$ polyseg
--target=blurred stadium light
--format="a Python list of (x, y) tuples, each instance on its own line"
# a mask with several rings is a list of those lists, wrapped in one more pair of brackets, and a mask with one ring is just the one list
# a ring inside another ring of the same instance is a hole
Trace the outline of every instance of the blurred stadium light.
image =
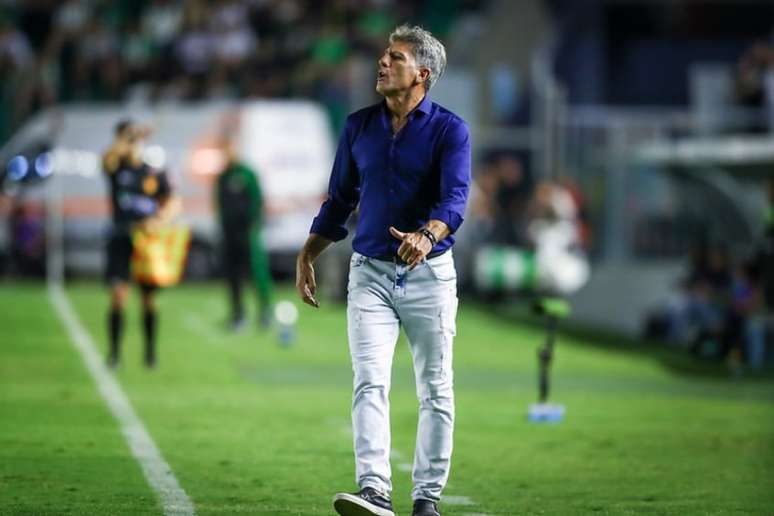
[(7, 177), (13, 181), (20, 181), (26, 177), (29, 169), (29, 162), (26, 157), (19, 155), (14, 157), (8, 162), (7, 169)]

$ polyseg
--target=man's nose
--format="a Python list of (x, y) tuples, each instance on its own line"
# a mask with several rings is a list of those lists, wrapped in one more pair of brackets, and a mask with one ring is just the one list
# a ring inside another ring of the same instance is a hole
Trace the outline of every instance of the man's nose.
[(378, 65), (381, 67), (388, 67), (389, 65), (389, 57), (387, 54), (383, 54), (378, 61)]

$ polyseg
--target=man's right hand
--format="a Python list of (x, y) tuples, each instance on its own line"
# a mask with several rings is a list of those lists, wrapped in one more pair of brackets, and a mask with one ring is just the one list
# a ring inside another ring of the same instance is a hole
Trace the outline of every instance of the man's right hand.
[(313, 264), (315, 260), (332, 242), (331, 240), (311, 232), (297, 259), (296, 266), (296, 287), (299, 295), (305, 303), (319, 309), (319, 302), (315, 299), (316, 287), (315, 274)]
[(311, 259), (306, 256), (302, 252), (297, 259), (296, 270), (296, 287), (299, 295), (304, 303), (319, 309), (319, 304), (314, 295), (316, 292), (316, 285), (314, 268)]

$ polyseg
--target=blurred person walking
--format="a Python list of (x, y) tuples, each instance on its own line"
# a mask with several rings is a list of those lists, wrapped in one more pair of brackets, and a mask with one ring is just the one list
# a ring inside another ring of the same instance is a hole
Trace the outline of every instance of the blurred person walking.
[[(107, 362), (110, 367), (116, 368), (120, 362), (120, 346), (124, 324), (124, 310), (128, 294), (130, 277), (130, 263), (133, 253), (132, 232), (139, 227), (150, 230), (159, 226), (176, 213), (178, 206), (172, 194), (172, 189), (166, 172), (150, 166), (143, 160), (143, 142), (150, 132), (149, 128), (138, 125), (128, 120), (123, 120), (116, 125), (114, 140), (103, 156), (103, 167), (109, 186), (113, 223), (107, 247), (106, 279), (110, 287), (110, 306), (108, 324), (110, 348)], [(155, 299), (156, 286), (139, 282), (143, 310), (144, 360), (146, 367), (154, 367), (156, 363), (156, 340), (158, 321)]]
[(272, 280), (269, 267), (268, 256), (263, 243), (262, 232), (263, 224), (263, 196), (256, 173), (244, 163), (237, 159), (233, 145), (229, 140), (224, 147), (229, 161), (217, 179), (215, 192), (222, 235), (222, 247), (224, 270), (230, 294), (231, 310), (230, 326), (234, 330), (239, 330), (244, 326), (245, 318), (241, 287), (245, 271), (249, 271), (257, 293), (259, 310), (258, 317), (261, 327), (267, 328), (272, 322)]
[(406, 25), (398, 27), (389, 37), (389, 46), (379, 59), (376, 89), (385, 101), (349, 115), (338, 146), (327, 197), (312, 225), (310, 234), (297, 260), (296, 288), (304, 302), (317, 308), (314, 261), (326, 247), (347, 235), (345, 223), (351, 212), (359, 205), (359, 216), (350, 264), (347, 318), (349, 344), (354, 376), (352, 415), (358, 493), (337, 493), (333, 505), (340, 515), (393, 515), (391, 491), (389, 395), (393, 354), (401, 325), (406, 330), (413, 359), (419, 405), (419, 417), (412, 479), (415, 516), (439, 515), (437, 505), (449, 475), (454, 417), (452, 351), (457, 305), (456, 272), (452, 255), (453, 235), (462, 222), (470, 184), (470, 142), (468, 128), (462, 119), (429, 99), (427, 92), (445, 71), (446, 59), (444, 46), (427, 31)]

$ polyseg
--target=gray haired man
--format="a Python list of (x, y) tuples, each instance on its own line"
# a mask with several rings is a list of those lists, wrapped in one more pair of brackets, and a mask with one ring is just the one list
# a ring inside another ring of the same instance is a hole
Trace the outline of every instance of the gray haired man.
[(333, 500), (338, 514), (393, 516), (391, 492), (389, 395), (393, 354), (401, 325), (407, 334), (413, 359), (419, 408), (419, 418), (413, 472), (414, 516), (438, 516), (437, 506), (450, 469), (454, 415), (452, 380), (452, 345), (457, 307), (456, 274), (452, 255), (453, 235), (462, 222), (470, 184), (470, 141), (467, 126), (459, 117), (430, 100), (426, 93), (442, 74), (446, 64), (445, 47), (426, 30), (403, 25), (390, 34), (388, 47), (379, 59), (376, 88), (385, 101), (349, 115), (341, 136), (329, 184), (328, 196), (313, 223), (309, 237), (298, 257), (296, 287), (304, 302), (317, 307), (313, 262), (328, 245), (345, 237), (347, 216), (359, 205), (359, 215), (349, 274), (347, 321), (354, 380), (352, 414), (358, 493), (338, 493)]

